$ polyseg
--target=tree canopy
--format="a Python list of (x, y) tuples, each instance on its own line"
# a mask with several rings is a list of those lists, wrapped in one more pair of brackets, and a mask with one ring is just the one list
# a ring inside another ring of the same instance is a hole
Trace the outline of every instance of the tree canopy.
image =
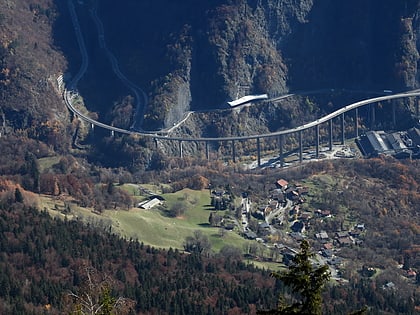
[(300, 246), (300, 251), (292, 258), (292, 263), (289, 267), (288, 271), (280, 273), (273, 272), (272, 276), (283, 282), (286, 286), (290, 288), (292, 292), (292, 296), (291, 301), (288, 301), (280, 294), (277, 310), (263, 311), (258, 314), (297, 314), (320, 315), (322, 308), (322, 298), (321, 294), (324, 286), (330, 278), (330, 273), (327, 265), (317, 267), (313, 265), (312, 259), (314, 255), (310, 250), (309, 241), (303, 240)]

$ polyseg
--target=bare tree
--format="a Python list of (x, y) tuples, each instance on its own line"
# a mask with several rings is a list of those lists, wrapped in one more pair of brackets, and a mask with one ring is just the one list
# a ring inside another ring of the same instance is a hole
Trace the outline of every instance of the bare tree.
[(208, 253), (211, 249), (211, 244), (207, 236), (203, 234), (201, 230), (195, 230), (193, 234), (193, 236), (187, 236), (184, 243), (184, 249), (189, 252), (196, 253)]
[(92, 315), (97, 314), (105, 315), (116, 314), (128, 314), (134, 307), (135, 303), (133, 300), (121, 297), (113, 297), (111, 293), (112, 289), (112, 279), (99, 274), (97, 270), (92, 267), (85, 267), (86, 279), (78, 293), (70, 292), (65, 296), (65, 301), (72, 314)]
[(186, 210), (186, 206), (184, 202), (178, 202), (180, 201), (176, 202), (168, 209), (168, 212), (169, 216), (174, 217), (180, 216), (184, 214)]

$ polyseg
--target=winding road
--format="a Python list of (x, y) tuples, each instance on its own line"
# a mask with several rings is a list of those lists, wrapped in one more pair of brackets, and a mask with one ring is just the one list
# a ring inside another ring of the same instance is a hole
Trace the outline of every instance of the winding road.
[[(112, 68), (114, 72), (117, 76), (132, 92), (135, 96), (136, 102), (136, 108), (132, 126), (131, 125), (131, 129), (134, 129), (136, 125), (141, 126), (143, 121), (143, 114), (148, 101), (147, 95), (141, 88), (136, 85), (125, 76), (120, 70), (118, 62), (116, 58), (108, 48), (106, 44), (103, 25), (97, 14), (96, 7), (90, 10), (93, 19), (97, 28), (100, 47), (105, 50), (107, 56), (111, 63)], [(139, 130), (139, 127), (135, 128)]]
[[(192, 112), (187, 112), (184, 118), (175, 126), (165, 130), (151, 132), (128, 130), (108, 125), (93, 119), (83, 114), (73, 106), (72, 99), (76, 93), (77, 84), (87, 70), (88, 64), (88, 56), (73, 2), (68, 0), (68, 4), (74, 28), (82, 57), (82, 63), (78, 72), (69, 84), (68, 89), (65, 89), (63, 94), (64, 100), (69, 110), (74, 113), (77, 117), (93, 125), (118, 133), (134, 135), (138, 135), (155, 139), (191, 142), (226, 141), (248, 140), (252, 139), (267, 138), (299, 132), (316, 126), (324, 123), (351, 110), (370, 104), (388, 100), (403, 98), (420, 96), (420, 89), (413, 90), (389, 95), (390, 91), (384, 90), (383, 93), (387, 93), (387, 95), (362, 100), (343, 107), (314, 121), (289, 129), (268, 133), (244, 136), (214, 137), (191, 137), (171, 136), (167, 133), (187, 119)], [(91, 10), (92, 14), (98, 29), (100, 46), (105, 49), (110, 60), (114, 71), (117, 75), (134, 93), (138, 102), (137, 107), (137, 115), (140, 115), (141, 102), (144, 107), (147, 102), (147, 98), (145, 93), (133, 83), (124, 76), (119, 69), (117, 60), (106, 46), (102, 23), (97, 16), (95, 8)], [(287, 94), (266, 100), (265, 102), (276, 102), (282, 99), (298, 95), (307, 95), (324, 91), (334, 91), (330, 89)]]

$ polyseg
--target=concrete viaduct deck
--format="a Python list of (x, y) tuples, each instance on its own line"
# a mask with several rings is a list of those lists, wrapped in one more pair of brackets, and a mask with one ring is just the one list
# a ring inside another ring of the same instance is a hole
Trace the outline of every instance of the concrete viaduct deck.
[[(292, 128), (269, 133), (243, 136), (215, 137), (193, 137), (171, 136), (162, 132), (152, 132), (128, 130), (105, 124), (86, 116), (73, 106), (72, 101), (73, 97), (76, 93), (76, 87), (78, 82), (84, 74), (88, 66), (88, 56), (73, 2), (68, 0), (68, 5), (77, 39), (82, 57), (82, 63), (78, 72), (74, 77), (69, 84), (69, 90), (65, 89), (63, 95), (65, 103), (69, 110), (78, 118), (90, 124), (110, 131), (112, 136), (116, 133), (148, 137), (157, 140), (178, 142), (179, 152), (179, 156), (183, 158), (183, 142), (201, 142), (205, 143), (206, 156), (209, 160), (209, 143), (214, 142), (231, 142), (232, 146), (232, 160), (236, 162), (236, 157), (235, 142), (255, 139), (257, 146), (257, 158), (258, 166), (261, 166), (261, 139), (268, 138), (277, 138), (279, 146), (279, 154), (280, 160), (283, 166), (283, 144), (285, 136), (297, 133), (299, 145), (298, 144), (299, 159), (302, 163), (303, 157), (303, 138), (302, 134), (304, 130), (314, 128), (315, 132), (315, 156), (319, 157), (319, 144), (320, 140), (319, 129), (320, 125), (328, 123), (329, 145), (329, 149), (332, 150), (333, 140), (333, 119), (339, 117), (341, 121), (341, 129), (340, 133), (341, 143), (344, 144), (345, 138), (345, 123), (344, 114), (350, 111), (355, 111), (355, 125), (356, 137), (359, 131), (358, 120), (358, 108), (368, 105), (390, 100), (420, 96), (420, 89), (412, 90), (394, 94), (388, 90), (383, 90), (384, 95), (359, 101), (345, 106), (333, 112), (308, 123)], [(308, 95), (312, 93), (321, 93), (324, 91), (334, 91), (330, 89), (321, 90), (297, 93), (291, 93), (266, 100), (264, 101), (274, 103), (291, 96), (300, 95)], [(393, 121), (395, 124), (395, 104), (393, 103)], [(102, 40), (104, 35), (102, 30), (99, 35)], [(374, 106), (372, 114), (374, 118)]]

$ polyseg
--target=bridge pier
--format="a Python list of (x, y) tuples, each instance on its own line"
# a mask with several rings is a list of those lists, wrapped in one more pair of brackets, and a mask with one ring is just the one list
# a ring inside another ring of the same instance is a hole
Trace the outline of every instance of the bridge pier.
[(111, 130), (111, 137), (114, 137), (115, 133), (114, 130)]
[(178, 145), (179, 147), (179, 154), (180, 158), (183, 158), (183, 149), (182, 140), (180, 140)]
[(331, 118), (328, 122), (329, 132), (329, 151), (332, 151), (333, 143), (333, 129), (332, 120)]
[(261, 165), (261, 153), (260, 142), (260, 138), (256, 138), (257, 142), (257, 164), (259, 168)]
[(341, 144), (344, 145), (345, 141), (345, 124), (344, 113), (342, 113), (341, 116)]
[(232, 157), (233, 163), (236, 163), (236, 156), (235, 143), (233, 139), (232, 142)]
[(284, 165), (283, 147), (283, 135), (279, 135), (278, 138), (279, 154), (280, 154), (279, 159), (280, 157), (280, 164), (282, 168)]
[(303, 160), (303, 149), (302, 134), (302, 130), (299, 130), (298, 134), (299, 144), (299, 160), (302, 164)]
[(396, 101), (394, 100), (392, 100), (392, 123), (393, 128), (396, 128)]
[(91, 126), (89, 134), (89, 137), (92, 141), (94, 138), (94, 125), (95, 124), (91, 123)]
[(209, 157), (209, 141), (205, 141), (205, 148), (206, 156), (207, 160), (211, 159)]
[(376, 120), (375, 103), (374, 103), (370, 105), (371, 109), (371, 129), (374, 129), (375, 124)]
[(320, 142), (319, 135), (319, 124), (315, 126), (315, 144), (316, 150), (315, 157), (318, 158), (319, 158), (319, 146)]
[(357, 139), (359, 135), (358, 128), (359, 128), (358, 121), (358, 109), (356, 106), (355, 111), (355, 136)]

